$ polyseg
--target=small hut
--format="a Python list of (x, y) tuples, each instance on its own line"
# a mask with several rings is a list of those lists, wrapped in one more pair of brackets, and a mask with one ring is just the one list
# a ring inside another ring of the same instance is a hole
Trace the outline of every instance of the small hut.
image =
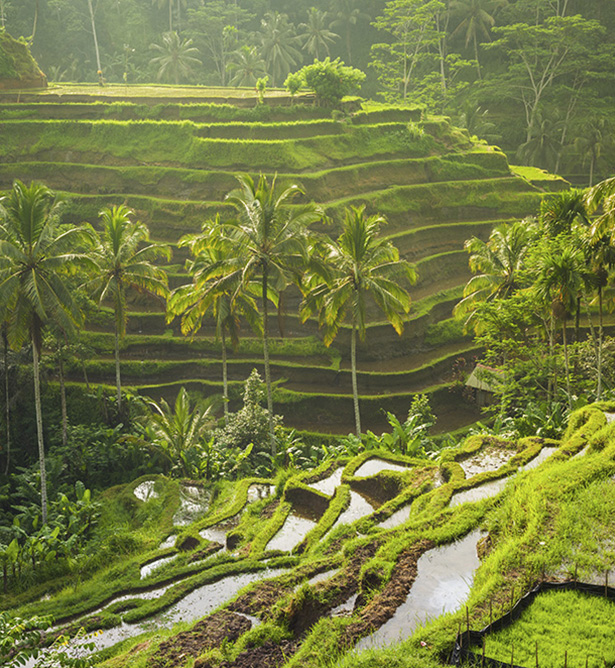
[(471, 388), (475, 391), (477, 407), (482, 407), (492, 403), (495, 392), (505, 379), (504, 372), (498, 369), (479, 363), (478, 362), (466, 382), (466, 386)]

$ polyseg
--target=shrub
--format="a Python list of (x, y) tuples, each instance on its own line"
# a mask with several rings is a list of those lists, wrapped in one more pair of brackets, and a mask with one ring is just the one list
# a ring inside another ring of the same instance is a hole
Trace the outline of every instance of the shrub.
[(324, 61), (314, 60), (313, 64), (305, 66), (295, 73), (289, 74), (284, 84), (292, 96), (304, 84), (309, 89), (313, 90), (316, 95), (318, 104), (322, 106), (337, 107), (343, 97), (359, 90), (362, 83), (366, 76), (363, 72), (355, 68), (347, 66), (338, 58), (332, 62), (328, 56)]

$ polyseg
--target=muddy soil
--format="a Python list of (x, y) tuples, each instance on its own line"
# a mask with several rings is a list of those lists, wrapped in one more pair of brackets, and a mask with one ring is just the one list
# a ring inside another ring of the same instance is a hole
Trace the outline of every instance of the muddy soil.
[[(406, 600), (417, 574), (417, 563), (420, 556), (429, 549), (435, 547), (435, 542), (428, 540), (421, 540), (409, 549), (402, 553), (391, 578), (380, 593), (376, 594), (361, 612), (357, 621), (349, 625), (345, 630), (344, 646), (352, 646), (362, 637), (368, 635), (381, 626), (394, 615), (397, 608)], [(361, 604), (361, 600), (357, 600), (357, 606)]]
[(188, 657), (197, 657), (206, 650), (218, 647), (226, 640), (233, 642), (251, 628), (251, 622), (243, 616), (234, 614), (225, 610), (222, 610), (199, 622), (189, 631), (180, 633), (172, 638), (161, 643), (157, 652), (147, 663), (153, 668), (172, 668), (176, 666), (184, 665)]
[[(266, 641), (262, 646), (249, 649), (242, 653), (232, 662), (225, 661), (219, 664), (219, 668), (277, 668), (287, 662), (298, 649), (299, 643), (295, 641), (282, 641), (279, 645), (270, 641)], [(203, 665), (195, 664), (195, 668), (207, 668)]]

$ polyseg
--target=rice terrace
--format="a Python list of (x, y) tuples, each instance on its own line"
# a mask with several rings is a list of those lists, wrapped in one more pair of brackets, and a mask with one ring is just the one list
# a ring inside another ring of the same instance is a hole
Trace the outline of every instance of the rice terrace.
[(0, 573), (0, 666), (138, 668), (440, 668), (447, 665), (525, 668), (601, 668), (615, 665), (615, 360), (613, 301), (615, 210), (612, 56), (615, 15), (607, 0), (429, 0), (323, 0), (315, 5), (274, 0), (23, 0), (0, 0)]

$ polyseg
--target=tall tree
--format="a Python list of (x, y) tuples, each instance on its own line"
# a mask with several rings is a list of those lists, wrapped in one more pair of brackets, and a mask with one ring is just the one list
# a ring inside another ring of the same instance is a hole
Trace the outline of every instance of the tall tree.
[(87, 0), (91, 24), (92, 33), (94, 42), (95, 54), (97, 65), (97, 71), (99, 79), (102, 83), (102, 68), (96, 28), (94, 11), (92, 3), (92, 0)]
[(301, 53), (298, 49), (299, 43), (294, 26), (289, 20), (287, 15), (276, 12), (267, 12), (261, 22), (262, 27), (261, 40), (261, 54), (272, 77), (273, 86), (278, 85), (285, 79), (286, 75), (302, 61)]
[(578, 68), (587, 69), (588, 63), (593, 61), (593, 52), (597, 47), (597, 41), (604, 32), (604, 28), (596, 21), (584, 19), (581, 15), (570, 17), (551, 17), (539, 24), (517, 23), (492, 29), (498, 38), (487, 47), (501, 50), (509, 60), (507, 89), (517, 91), (517, 98), (521, 100), (525, 111), (526, 142), (531, 140), (535, 132), (535, 123), (546, 94), (558, 77), (566, 75), (570, 78)]
[(239, 86), (247, 86), (254, 87), (258, 79), (266, 76), (266, 69), (265, 64), (256, 47), (244, 45), (239, 49), (231, 54), (227, 69), (233, 74), (228, 85)]
[(405, 100), (412, 90), (412, 84), (419, 65), (426, 59), (431, 60), (430, 50), (441, 41), (443, 35), (438, 31), (436, 19), (446, 6), (439, 0), (391, 0), (385, 7), (384, 14), (376, 19), (373, 24), (379, 30), (389, 35), (390, 39), (385, 42), (372, 45), (372, 60), (371, 65), (377, 72), (382, 85), (388, 90)]
[(251, 176), (243, 174), (236, 177), (240, 186), (227, 194), (226, 199), (237, 211), (236, 217), (221, 224), (223, 234), (230, 240), (232, 252), (221, 267), (230, 282), (238, 278), (244, 287), (257, 278), (260, 284), (260, 294), (263, 322), (263, 350), (271, 451), (275, 454), (272, 389), (269, 359), (269, 303), (273, 297), (283, 292), (293, 281), (297, 281), (307, 261), (308, 247), (308, 227), (321, 218), (321, 211), (313, 204), (292, 207), (288, 206), (294, 197), (303, 192), (296, 184), (280, 191), (276, 187), (275, 178), (271, 183), (262, 174), (256, 182)]
[(465, 247), (470, 254), (469, 263), (470, 269), (474, 275), (468, 282), (464, 289), (464, 297), (456, 306), (454, 310), (456, 316), (467, 316), (466, 327), (473, 322), (476, 306), (481, 302), (509, 297), (520, 285), (522, 271), (525, 266), (535, 235), (534, 227), (531, 221), (521, 221), (508, 224), (502, 224), (493, 229), (487, 243), (474, 236), (466, 242)]
[(451, 4), (451, 11), (454, 17), (458, 22), (456, 27), (453, 31), (451, 37), (463, 37), (466, 49), (472, 43), (478, 78), (482, 79), (479, 57), (478, 46), (480, 42), (489, 41), (491, 28), (495, 25), (495, 19), (492, 13), (497, 6), (503, 4), (501, 1), (485, 0), (454, 0)]
[(260, 318), (253, 295), (249, 290), (257, 285), (240, 285), (238, 274), (233, 274), (230, 280), (225, 271), (225, 260), (233, 253), (225, 237), (215, 237), (220, 228), (217, 220), (214, 224), (205, 224), (201, 234), (184, 236), (177, 245), (190, 248), (192, 259), (187, 262), (186, 267), (192, 277), (192, 284), (178, 287), (171, 295), (167, 304), (167, 318), (170, 322), (176, 315), (181, 315), (181, 333), (194, 335), (201, 329), (205, 316), (211, 315), (215, 324), (215, 332), (222, 345), (223, 392), (224, 417), (228, 418), (228, 392), (227, 337), (235, 350), (239, 343), (241, 318), (245, 319), (254, 331), (260, 332), (261, 326)]
[(102, 226), (93, 258), (96, 266), (94, 278), (90, 280), (89, 285), (100, 303), (108, 301), (113, 305), (115, 318), (115, 335), (114, 344), (116, 385), (118, 413), (121, 414), (122, 404), (119, 346), (125, 332), (128, 315), (127, 310), (126, 294), (128, 290), (134, 289), (156, 297), (166, 298), (168, 291), (168, 279), (165, 271), (152, 263), (161, 258), (170, 259), (170, 249), (166, 246), (149, 242), (149, 232), (145, 224), (133, 219), (134, 212), (124, 205), (103, 208), (99, 216)]
[(351, 41), (353, 27), (357, 26), (362, 21), (369, 21), (371, 17), (357, 6), (357, 0), (335, 0), (333, 4), (332, 13), (335, 18), (330, 24), (330, 28), (339, 29), (344, 33), (348, 64), (351, 65), (353, 60), (352, 56)]
[(197, 48), (192, 46), (192, 39), (186, 39), (182, 40), (176, 32), (167, 32), (162, 35), (162, 44), (151, 44), (149, 48), (161, 54), (150, 60), (150, 63), (158, 67), (158, 73), (157, 78), (160, 80), (166, 80), (178, 85), (181, 79), (187, 79), (193, 72), (193, 67), (202, 65), (201, 61), (194, 56), (199, 52)]
[(572, 399), (567, 332), (567, 323), (569, 315), (573, 312), (579, 292), (582, 290), (584, 277), (584, 259), (582, 250), (572, 237), (567, 235), (561, 235), (541, 247), (541, 251), (537, 256), (537, 269), (538, 273), (535, 285), (537, 292), (544, 302), (551, 305), (554, 315), (562, 324), (562, 337), (564, 349), (565, 373), (569, 408), (572, 408)]
[(379, 237), (379, 230), (385, 219), (379, 215), (365, 216), (365, 206), (346, 208), (342, 233), (336, 241), (327, 240), (324, 245), (325, 271), (314, 275), (306, 293), (301, 312), (305, 321), (314, 311), (318, 313), (319, 323), (324, 329), (324, 343), (330, 346), (343, 322), (349, 321), (351, 329), (351, 369), (356, 435), (361, 436), (361, 425), (357, 381), (356, 354), (357, 334), (361, 340), (365, 339), (368, 303), (372, 300), (398, 333), (402, 334), (405, 318), (410, 308), (410, 296), (401, 283), (415, 281), (417, 276), (415, 268), (405, 260), (400, 260), (398, 251), (391, 242)]
[(299, 24), (299, 29), (304, 31), (298, 34), (303, 43), (303, 47), (310, 55), (319, 60), (323, 55), (330, 55), (330, 47), (340, 36), (326, 28), (326, 21), (328, 16), (327, 12), (311, 7), (308, 11), (308, 15), (307, 22)]
[(7, 323), (7, 338), (12, 347), (19, 349), (27, 339), (32, 343), (34, 392), (38, 449), (41, 483), (41, 503), (43, 524), (47, 522), (47, 491), (39, 367), (43, 328), (51, 322), (64, 331), (69, 331), (82, 320), (82, 315), (69, 287), (68, 278), (88, 261), (87, 253), (81, 251), (91, 238), (83, 228), (72, 227), (65, 231), (58, 230), (59, 202), (46, 186), (34, 182), (29, 187), (17, 180), (0, 207), (0, 310)]

